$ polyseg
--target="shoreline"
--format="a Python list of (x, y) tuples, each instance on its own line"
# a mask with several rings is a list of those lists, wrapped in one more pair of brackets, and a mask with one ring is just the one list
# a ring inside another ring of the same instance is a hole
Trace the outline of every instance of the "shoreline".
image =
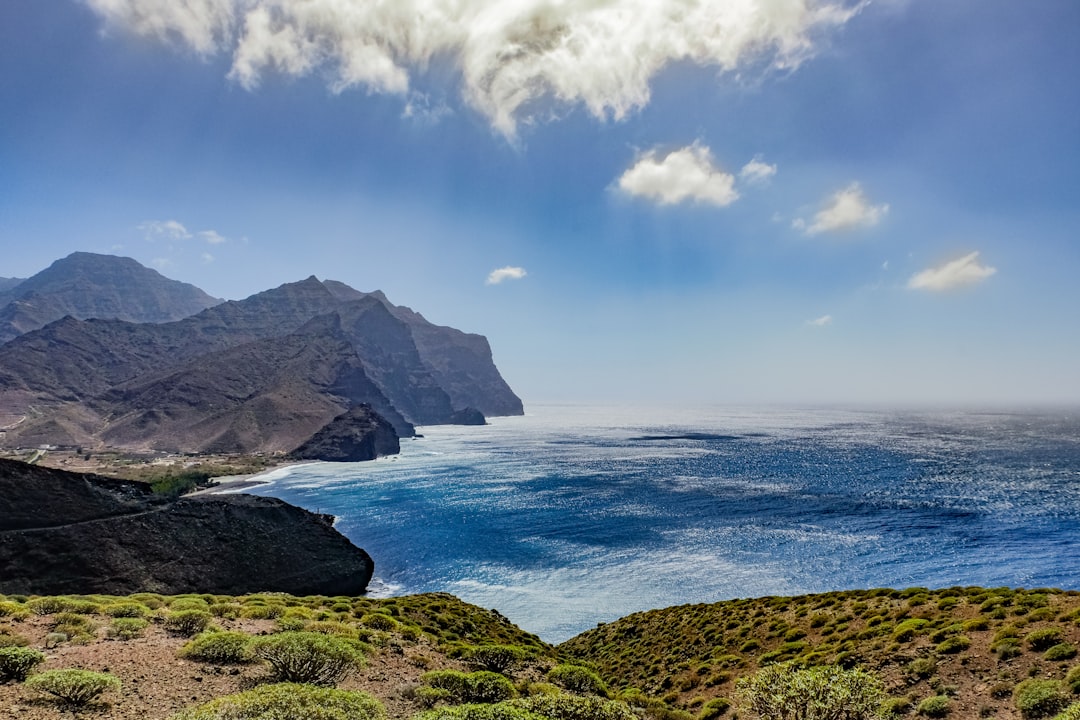
[(261, 477), (281, 470), (315, 464), (314, 462), (297, 462), (293, 463), (283, 463), (256, 473), (218, 476), (210, 478), (210, 485), (186, 494), (187, 497), (202, 495), (225, 494), (240, 492), (246, 489), (263, 485), (269, 484), (273, 481), (269, 479), (260, 479)]

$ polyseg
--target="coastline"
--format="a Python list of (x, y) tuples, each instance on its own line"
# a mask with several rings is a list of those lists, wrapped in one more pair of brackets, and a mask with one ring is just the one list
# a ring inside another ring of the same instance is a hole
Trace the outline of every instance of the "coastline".
[(280, 464), (257, 473), (219, 476), (210, 479), (211, 485), (187, 494), (189, 496), (236, 493), (254, 487), (271, 483), (273, 479), (261, 479), (276, 472), (302, 466), (318, 464), (314, 462), (294, 462)]

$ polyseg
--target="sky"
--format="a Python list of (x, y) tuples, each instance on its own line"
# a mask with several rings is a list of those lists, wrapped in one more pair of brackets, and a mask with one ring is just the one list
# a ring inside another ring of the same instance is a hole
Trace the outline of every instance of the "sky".
[(876, 0), (396, 0), (12, 0), (0, 6), (0, 277), (28, 277), (75, 250), (123, 255), (229, 300), (314, 275), (375, 291), (437, 323), (487, 335), (502, 374), (526, 403), (910, 405), (1080, 405), (1080, 42), (1080, 4), (1067, 0)]

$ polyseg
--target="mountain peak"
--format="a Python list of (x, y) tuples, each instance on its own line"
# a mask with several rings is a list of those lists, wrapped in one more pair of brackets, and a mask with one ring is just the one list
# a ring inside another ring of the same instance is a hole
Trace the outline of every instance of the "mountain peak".
[(193, 285), (169, 279), (131, 258), (85, 252), (75, 252), (54, 262), (47, 268), (11, 288), (0, 301), (0, 344), (67, 315), (80, 319), (97, 318), (156, 323), (178, 320), (220, 303), (219, 299), (212, 297)]

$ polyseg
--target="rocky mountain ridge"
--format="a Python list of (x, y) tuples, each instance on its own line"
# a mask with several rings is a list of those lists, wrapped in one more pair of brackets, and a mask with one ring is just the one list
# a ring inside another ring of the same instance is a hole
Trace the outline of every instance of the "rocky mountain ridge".
[(314, 276), (236, 301), (223, 302), (181, 320), (155, 324), (66, 317), (0, 345), (0, 448), (55, 446), (201, 453), (289, 453), (352, 407), (366, 403), (402, 436), (412, 436), (414, 424), (476, 424), (486, 415), (522, 414), (521, 402), (497, 372), (486, 338), (433, 324), (411, 309), (392, 305), (381, 292), (363, 293), (337, 281), (321, 281)]
[(156, 323), (182, 319), (221, 302), (193, 285), (169, 279), (129, 258), (77, 252), (55, 262), (44, 270), (27, 279), (0, 279), (0, 344), (66, 316), (82, 319), (99, 318)]

